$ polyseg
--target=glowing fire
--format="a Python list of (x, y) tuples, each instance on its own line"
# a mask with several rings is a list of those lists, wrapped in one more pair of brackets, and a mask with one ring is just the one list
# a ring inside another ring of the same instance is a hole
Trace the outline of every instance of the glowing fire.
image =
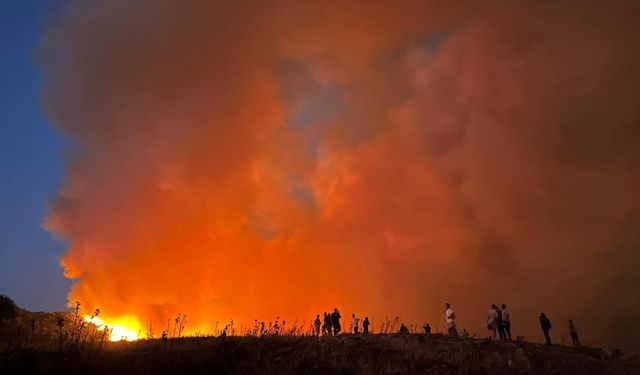
[[(69, 246), (61, 261), (66, 276), (74, 282), (68, 297), (70, 307), (81, 300), (83, 313), (99, 309), (107, 314), (89, 321), (113, 330), (111, 340), (199, 335), (242, 334), (279, 320), (308, 332), (316, 315), (339, 308), (347, 331), (352, 313), (369, 317), (377, 332), (388, 317), (399, 316), (405, 324), (429, 322), (442, 328), (445, 301), (451, 302), (467, 329), (486, 332), (480, 313), (492, 302), (508, 302), (515, 318), (538, 311), (542, 300), (550, 313), (597, 326), (587, 302), (614, 293), (601, 318), (614, 322), (635, 318), (638, 277), (631, 267), (637, 263), (639, 194), (631, 193), (640, 182), (637, 170), (637, 117), (638, 70), (629, 32), (637, 22), (613, 23), (622, 7), (605, 17), (596, 7), (576, 13), (569, 5), (541, 5), (533, 0), (478, 7), (409, 0), (390, 2), (344, 1), (335, 6), (321, 0), (233, 2), (141, 0), (134, 8), (117, 1), (90, 2), (91, 6), (68, 6), (48, 30), (38, 54), (44, 77), (42, 98), (47, 119), (65, 138), (65, 180), (50, 207), (46, 227)], [(539, 333), (534, 321), (520, 334), (536, 337)], [(565, 268), (590, 277), (566, 278)], [(548, 269), (549, 279), (540, 280), (540, 269)], [(598, 328), (603, 338), (617, 331)], [(610, 267), (602, 267), (600, 259), (611, 259)], [(626, 343), (635, 335), (622, 335)]]
[(100, 318), (96, 316), (85, 315), (84, 320), (97, 326), (99, 331), (103, 331), (107, 327), (110, 331), (109, 341), (122, 341), (120, 340), (130, 341), (139, 340), (141, 330), (139, 324), (135, 318), (127, 317), (123, 317), (113, 320), (114, 323), (106, 323)]

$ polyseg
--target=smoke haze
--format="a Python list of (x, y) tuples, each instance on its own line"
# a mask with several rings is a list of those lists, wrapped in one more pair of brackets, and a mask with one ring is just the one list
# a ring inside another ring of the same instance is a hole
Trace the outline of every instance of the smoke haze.
[(455, 3), (415, 1), (114, 1), (68, 1), (62, 16), (50, 26), (38, 55), (46, 80), (42, 101), (53, 124), (78, 146), (67, 154), (67, 176), (47, 220), (48, 229), (69, 241), (69, 249), (62, 261), (66, 276), (77, 279), (68, 299), (103, 311), (105, 320), (128, 317), (144, 328), (151, 319), (159, 327), (179, 313), (188, 314), (187, 333), (212, 331), (216, 321), (250, 322), (281, 317), (306, 321), (336, 306), (344, 313), (374, 316), (374, 327), (387, 316), (444, 329), (444, 302), (451, 301), (461, 326), (485, 336), (484, 319), (491, 303), (507, 303), (512, 310), (514, 334), (539, 341), (538, 314), (544, 310), (554, 323), (552, 337), (557, 341), (567, 334), (566, 320), (572, 317), (587, 344), (620, 346), (637, 352), (640, 273), (640, 3), (631, 1), (472, 1)]

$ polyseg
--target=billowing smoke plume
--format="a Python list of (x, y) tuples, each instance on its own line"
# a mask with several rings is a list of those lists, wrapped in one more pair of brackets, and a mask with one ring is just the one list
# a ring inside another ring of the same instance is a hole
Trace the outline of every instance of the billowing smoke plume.
[(72, 138), (76, 146), (67, 159), (67, 179), (53, 205), (47, 227), (69, 240), (70, 248), (62, 261), (67, 276), (78, 279), (68, 298), (104, 312), (106, 320), (127, 317), (145, 328), (150, 320), (160, 327), (179, 313), (188, 314), (187, 332), (212, 331), (216, 321), (284, 318), (308, 322), (317, 313), (336, 307), (374, 318), (374, 329), (387, 315), (411, 323), (429, 322), (443, 330), (443, 302), (452, 302), (461, 326), (485, 336), (484, 319), (491, 303), (507, 303), (512, 309), (514, 333), (538, 340), (537, 314), (546, 312), (554, 323), (554, 340), (566, 335), (566, 319), (573, 318), (587, 343), (636, 348), (639, 331), (640, 237), (640, 2), (479, 1), (462, 3), (413, 1), (368, 2), (360, 1), (119, 1), (69, 2), (59, 21), (48, 29), (40, 55), (46, 78), (43, 103), (55, 127)]

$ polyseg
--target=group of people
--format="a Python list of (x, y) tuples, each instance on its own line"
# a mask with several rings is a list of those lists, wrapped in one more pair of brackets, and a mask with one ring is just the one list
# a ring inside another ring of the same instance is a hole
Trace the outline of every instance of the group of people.
[[(497, 305), (493, 303), (487, 315), (487, 329), (491, 332), (490, 337), (494, 339), (507, 340), (511, 340), (511, 316), (506, 304)], [(318, 313), (313, 323), (313, 336), (320, 336), (321, 332), (323, 336), (337, 336), (342, 330), (340, 313), (336, 307), (332, 313), (324, 312), (323, 320)], [(452, 308), (450, 303), (446, 303), (445, 317), (448, 335), (458, 336), (456, 321), (456, 316)], [(361, 325), (363, 334), (369, 334), (370, 319), (366, 317), (362, 321), (356, 314), (352, 314), (352, 324), (353, 334), (359, 334)], [(549, 318), (542, 312), (539, 318), (540, 325), (545, 338), (546, 345), (551, 345), (551, 340), (549, 332), (552, 326)], [(575, 325), (570, 318), (568, 321), (570, 335), (572, 339), (573, 345), (580, 345), (577, 332)], [(427, 322), (423, 327), (425, 334), (431, 334), (431, 327)], [(402, 323), (398, 333), (409, 333), (408, 328)], [(469, 337), (469, 333), (464, 328), (460, 336)]]
[(487, 317), (487, 328), (491, 331), (493, 339), (496, 339), (496, 334), (498, 334), (500, 340), (511, 340), (511, 329), (510, 314), (507, 308), (506, 304), (502, 304), (500, 309), (496, 304), (492, 304)]
[[(551, 345), (551, 339), (549, 333), (552, 327), (551, 322), (544, 312), (540, 314), (539, 320), (541, 328), (543, 332), (545, 339), (546, 345)], [(568, 321), (568, 325), (570, 336), (572, 340), (572, 344), (575, 346), (580, 344), (578, 335), (577, 330), (573, 321), (570, 318)]]
[[(322, 322), (318, 313), (313, 324), (313, 333), (315, 336), (319, 336), (322, 328), (322, 336), (337, 336), (342, 330), (340, 319), (342, 318), (337, 308), (334, 308), (334, 312), (330, 313), (324, 312), (324, 317)], [(361, 319), (354, 314), (352, 314), (353, 329), (353, 333), (357, 335), (360, 331), (360, 323)], [(369, 333), (370, 320), (366, 316), (362, 322), (362, 333), (365, 334)]]
[[(500, 309), (496, 304), (492, 304), (487, 316), (487, 327), (491, 334), (491, 338), (496, 339), (498, 335), (501, 340), (511, 340), (511, 316), (506, 304), (502, 304)], [(455, 321), (456, 317), (450, 303), (446, 303), (445, 318), (449, 335), (458, 336), (457, 327)], [(545, 338), (545, 345), (552, 345), (549, 331), (553, 328), (550, 320), (543, 311), (539, 318), (541, 329)], [(577, 330), (573, 321), (569, 318), (568, 323), (569, 331), (573, 345), (580, 345)], [(424, 327), (426, 334), (429, 334), (431, 329), (427, 323)], [(463, 330), (463, 336), (468, 336), (467, 330)]]

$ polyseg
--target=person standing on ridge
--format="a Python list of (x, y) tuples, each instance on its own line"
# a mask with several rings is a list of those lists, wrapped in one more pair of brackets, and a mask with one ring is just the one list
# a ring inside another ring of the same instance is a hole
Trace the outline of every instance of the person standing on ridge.
[(352, 314), (353, 322), (353, 332), (354, 334), (358, 334), (359, 328), (359, 323), (360, 319), (355, 314)]
[(511, 331), (510, 314), (508, 310), (507, 311), (507, 306), (506, 304), (502, 304), (501, 318), (502, 329), (506, 339), (511, 341)]
[(542, 331), (543, 331), (546, 342), (546, 345), (552, 345), (550, 336), (549, 335), (549, 331), (552, 327), (551, 322), (547, 317), (543, 311), (540, 315), (539, 319)]
[(499, 305), (496, 305), (497, 319), (497, 329), (500, 340), (506, 340), (506, 336), (502, 322), (502, 311)]
[(580, 346), (578, 334), (575, 326), (572, 320), (570, 319), (569, 318), (568, 323), (569, 328), (571, 339), (572, 337), (572, 342), (574, 346)]
[(455, 314), (451, 307), (451, 303), (446, 303), (446, 310), (445, 314), (446, 322), (448, 330), (448, 334), (454, 336), (458, 336), (457, 330), (456, 329), (455, 318)]
[(336, 336), (341, 330), (340, 320), (341, 316), (337, 308), (334, 308), (334, 312), (331, 315), (331, 325), (333, 328), (333, 335)]
[(487, 327), (488, 329), (491, 333), (491, 337), (496, 340), (496, 334), (498, 326), (498, 315), (497, 306), (494, 304), (492, 304), (487, 316)]
[(324, 336), (331, 336), (332, 334), (332, 332), (331, 325), (332, 327), (330, 315), (326, 312), (324, 312), (324, 316), (323, 333)]
[(317, 316), (314, 322), (314, 334), (317, 338), (320, 334), (320, 329), (321, 323), (319, 314), (317, 314)]
[(369, 317), (365, 317), (362, 324), (363, 328), (363, 334), (367, 335), (368, 333), (369, 335), (369, 328), (370, 322), (368, 318)]

